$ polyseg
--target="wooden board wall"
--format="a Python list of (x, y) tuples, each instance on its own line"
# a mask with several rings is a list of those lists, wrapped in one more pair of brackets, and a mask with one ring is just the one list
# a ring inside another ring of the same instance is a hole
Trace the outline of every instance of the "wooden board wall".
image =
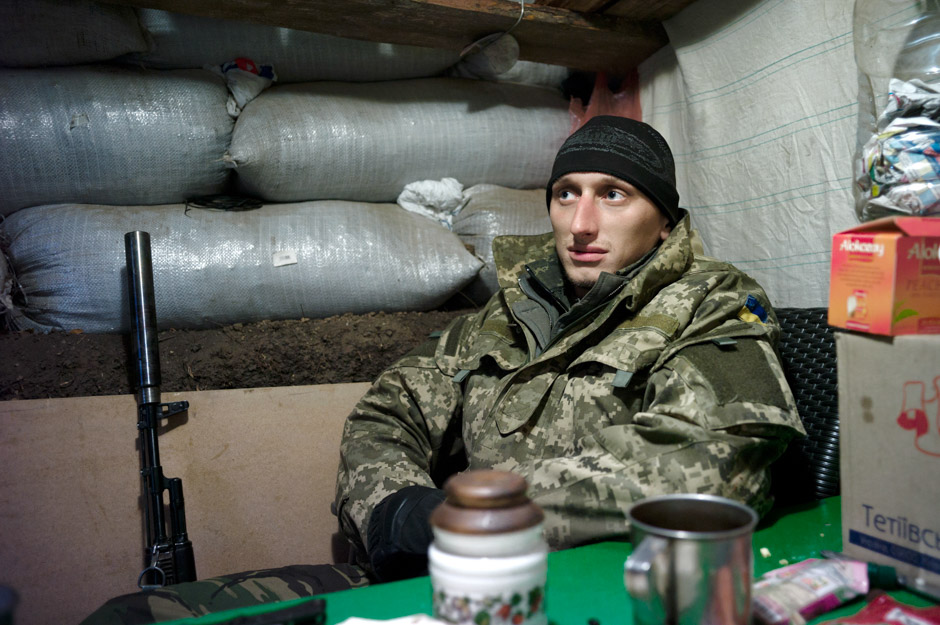
[[(0, 583), (14, 588), (21, 598), (15, 616), (16, 625), (45, 625), (49, 623), (77, 623), (112, 596), (137, 591), (136, 582), (142, 566), (143, 538), (135, 398), (119, 396), (0, 402)], [(186, 421), (159, 434), (160, 458), (166, 477), (182, 477), (189, 534), (193, 543), (199, 579), (251, 569), (334, 561), (334, 542), (344, 544), (336, 533), (337, 521), (330, 511), (343, 421), (369, 385), (364, 383), (162, 394), (162, 402), (189, 400), (190, 408)]]

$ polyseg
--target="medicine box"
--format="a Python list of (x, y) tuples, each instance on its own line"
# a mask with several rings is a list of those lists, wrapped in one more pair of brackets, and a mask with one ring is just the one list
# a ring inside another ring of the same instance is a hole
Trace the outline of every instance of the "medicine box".
[(940, 333), (940, 218), (926, 217), (890, 217), (867, 222), (833, 236), (828, 324), (841, 328), (883, 335), (928, 334)]
[(840, 467), (843, 549), (846, 554), (865, 561), (892, 566), (912, 579), (921, 578), (940, 586), (940, 418), (940, 335), (912, 335), (889, 337), (839, 331), (836, 335), (840, 428)]

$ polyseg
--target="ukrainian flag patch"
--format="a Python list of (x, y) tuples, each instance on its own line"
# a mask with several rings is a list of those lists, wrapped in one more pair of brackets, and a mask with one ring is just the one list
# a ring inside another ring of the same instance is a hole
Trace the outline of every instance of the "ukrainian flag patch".
[(738, 314), (739, 318), (745, 321), (763, 323), (767, 321), (767, 312), (754, 295), (748, 295), (745, 304), (740, 310)]

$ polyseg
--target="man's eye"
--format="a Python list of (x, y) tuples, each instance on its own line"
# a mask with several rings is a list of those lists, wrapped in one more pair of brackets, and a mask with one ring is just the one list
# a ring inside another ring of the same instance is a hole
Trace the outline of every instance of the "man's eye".
[(618, 190), (612, 189), (607, 192), (606, 198), (612, 201), (621, 200), (626, 198), (626, 194)]
[(559, 200), (564, 201), (569, 200), (574, 198), (574, 194), (570, 190), (564, 189), (558, 192), (558, 196)]

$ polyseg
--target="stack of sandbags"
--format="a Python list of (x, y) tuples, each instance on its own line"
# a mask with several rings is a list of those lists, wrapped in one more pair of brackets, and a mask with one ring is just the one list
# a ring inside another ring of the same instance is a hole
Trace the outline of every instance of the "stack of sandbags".
[(307, 199), (343, 199), (393, 203), (405, 185), (417, 180), (453, 177), (466, 186), (485, 182), (515, 188), (542, 187), (549, 173), (554, 155), (563, 141), (568, 124), (567, 103), (558, 91), (531, 86), (451, 78), (422, 79), (362, 84), (318, 82), (273, 86), (251, 102), (240, 115), (227, 157), (236, 171), (239, 184), (249, 193), (270, 201), (299, 201)]
[(150, 232), (158, 319), (162, 327), (197, 328), (268, 319), (323, 317), (348, 312), (363, 313), (375, 310), (378, 301), (384, 310), (423, 310), (436, 308), (451, 295), (455, 284), (464, 285), (476, 276), (483, 263), (465, 249), (455, 234), (424, 218), (391, 205), (326, 200), (314, 202), (273, 204), (249, 211), (216, 211), (178, 205), (116, 207), (74, 204), (50, 205), (19, 211), (6, 219), (4, 229), (13, 236), (6, 252), (15, 267), (28, 268), (17, 276), (27, 296), (15, 312), (18, 326), (41, 331), (78, 327), (88, 332), (127, 332), (130, 328), (127, 312), (124, 233), (136, 230)]
[(493, 243), (495, 238), (502, 235), (535, 235), (550, 232), (552, 228), (544, 189), (513, 189), (491, 184), (479, 184), (466, 189), (454, 178), (420, 181), (407, 185), (396, 201), (403, 208), (429, 219), (455, 234), (484, 264), (475, 279), (460, 292), (464, 302), (482, 307), (499, 289), (498, 275), (494, 262)]
[(143, 52), (148, 49), (145, 33), (141, 30), (135, 10), (130, 7), (96, 3), (85, 0), (6, 0), (0, 3), (0, 67), (17, 67), (62, 66), (106, 61), (123, 55)]
[(190, 196), (222, 192), (231, 174), (223, 159), (230, 142), (234, 121), (225, 111), (228, 91), (222, 78), (204, 70), (157, 72), (116, 64), (116, 59), (147, 51), (148, 43), (135, 9), (83, 0), (19, 0), (0, 4), (0, 67), (0, 141), (0, 215), (43, 204), (74, 202), (113, 204), (154, 204), (183, 201)]
[[(137, 45), (110, 48), (99, 57), (57, 63), (46, 58), (1, 71), (0, 110), (4, 173), (0, 175), (0, 243), (9, 262), (0, 290), (0, 309), (20, 328), (111, 332), (128, 326), (122, 275), (124, 232), (144, 229), (152, 234), (159, 326), (196, 328), (225, 323), (379, 310), (428, 310), (475, 282), (490, 253), (488, 246), (471, 255), (459, 235), (393, 204), (404, 184), (449, 175), (468, 185), (484, 183), (519, 189), (543, 187), (554, 154), (568, 131), (567, 102), (557, 88), (441, 76), (456, 61), (452, 52), (346, 40), (286, 29), (139, 10), (146, 50)], [(253, 57), (257, 63), (271, 63), (278, 80), (234, 112), (220, 63)], [(196, 210), (194, 196), (237, 194), (259, 198), (263, 205), (250, 211)], [(58, 3), (42, 2), (42, 15), (56, 14)], [(96, 3), (79, 0), (68, 5), (96, 10)], [(37, 39), (53, 39), (54, 33), (35, 33)]]
[(476, 305), (483, 305), (499, 288), (492, 248), (493, 239), (502, 235), (534, 235), (552, 231), (544, 189), (516, 190), (489, 184), (478, 184), (463, 191), (466, 202), (453, 219), (453, 231), (463, 242), (471, 247), (484, 264), (477, 276), (462, 292)]
[(230, 173), (223, 161), (235, 122), (226, 112), (227, 89), (220, 78), (201, 70), (158, 72), (105, 65), (82, 65), (68, 67), (0, 70), (0, 190), (0, 214), (8, 214), (26, 207), (63, 202), (97, 203), (118, 205), (180, 202), (191, 196), (221, 192)]

